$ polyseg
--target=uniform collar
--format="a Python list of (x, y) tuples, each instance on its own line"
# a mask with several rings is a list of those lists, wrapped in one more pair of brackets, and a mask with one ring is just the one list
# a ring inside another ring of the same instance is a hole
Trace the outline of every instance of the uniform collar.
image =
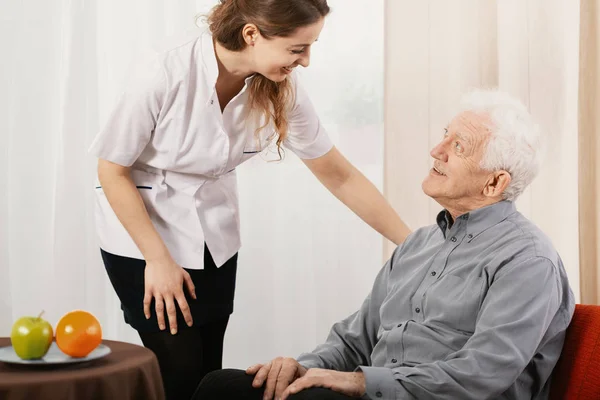
[(207, 82), (211, 87), (215, 86), (218, 76), (218, 64), (215, 52), (212, 35), (208, 29), (204, 30), (201, 36), (201, 43), (202, 59), (206, 72)]
[[(501, 222), (517, 211), (514, 202), (508, 200), (504, 200), (472, 211), (458, 217), (457, 220), (461, 220), (466, 221), (466, 229), (470, 241), (483, 232)], [(451, 217), (447, 210), (443, 210), (437, 215), (436, 222), (439, 227), (445, 235), (447, 229), (450, 225)]]
[[(215, 87), (219, 73), (218, 64), (213, 41), (213, 37), (209, 29), (207, 28), (202, 32), (201, 39), (201, 47), (203, 64), (206, 70), (207, 83), (212, 87)], [(247, 87), (255, 74), (253, 74), (244, 80)]]

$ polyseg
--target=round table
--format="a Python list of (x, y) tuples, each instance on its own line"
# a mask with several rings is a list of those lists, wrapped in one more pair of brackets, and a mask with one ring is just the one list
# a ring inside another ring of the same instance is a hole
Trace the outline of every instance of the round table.
[[(158, 363), (153, 352), (143, 347), (128, 343), (106, 340), (102, 343), (111, 348), (111, 353), (103, 358), (82, 363), (56, 366), (17, 365), (0, 362), (0, 400), (18, 400), (29, 399), (44, 400), (48, 399), (61, 400), (164, 400), (165, 396)], [(9, 338), (0, 338), (0, 347), (11, 345)]]

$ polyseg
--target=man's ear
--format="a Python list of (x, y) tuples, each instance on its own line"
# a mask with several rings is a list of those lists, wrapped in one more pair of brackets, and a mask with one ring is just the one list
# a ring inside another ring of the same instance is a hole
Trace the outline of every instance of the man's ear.
[(500, 197), (509, 185), (511, 181), (511, 176), (508, 172), (504, 170), (500, 170), (495, 172), (489, 176), (483, 191), (483, 194), (487, 197)]

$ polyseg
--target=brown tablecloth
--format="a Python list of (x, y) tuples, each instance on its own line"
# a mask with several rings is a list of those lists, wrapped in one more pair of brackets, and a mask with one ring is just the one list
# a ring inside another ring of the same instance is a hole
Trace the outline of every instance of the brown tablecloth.
[[(165, 400), (164, 392), (158, 363), (154, 353), (143, 347), (127, 343), (104, 340), (104, 344), (111, 348), (111, 353), (103, 358), (79, 364), (52, 366), (13, 365), (0, 362), (0, 400), (6, 400), (130, 400)], [(0, 347), (11, 345), (9, 338), (0, 338)]]

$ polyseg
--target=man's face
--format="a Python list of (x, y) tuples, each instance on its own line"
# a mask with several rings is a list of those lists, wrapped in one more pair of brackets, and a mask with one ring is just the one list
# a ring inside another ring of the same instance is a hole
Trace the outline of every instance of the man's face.
[(434, 165), (422, 183), (422, 188), (425, 193), (446, 208), (459, 209), (470, 209), (469, 205), (476, 204), (485, 197), (483, 191), (490, 176), (490, 171), (483, 170), (480, 165), (490, 133), (486, 125), (490, 121), (486, 117), (470, 112), (463, 112), (455, 117), (445, 130), (443, 138), (440, 143), (433, 148), (430, 153), (434, 160)]

